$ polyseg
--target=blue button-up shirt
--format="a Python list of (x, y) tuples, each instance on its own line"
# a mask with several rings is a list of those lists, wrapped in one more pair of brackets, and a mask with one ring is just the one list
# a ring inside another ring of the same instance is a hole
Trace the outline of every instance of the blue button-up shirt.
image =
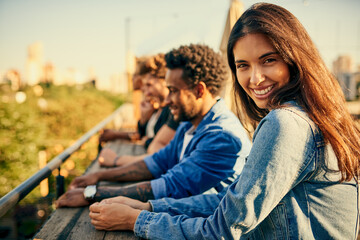
[(357, 218), (357, 203), (358, 199), (355, 181), (339, 183), (340, 176), (339, 172), (332, 172), (327, 169), (338, 170), (337, 159), (331, 146), (325, 143), (322, 135), (319, 129), (302, 110), (293, 103), (294, 106), (271, 111), (260, 123), (254, 134), (253, 147), (248, 157), (245, 165), (237, 180), (224, 191), (216, 195), (200, 195), (177, 200), (168, 198), (151, 201), (154, 212), (142, 211), (138, 217), (134, 229), (135, 235), (151, 239), (355, 239)]
[(156, 199), (167, 197), (180, 198), (189, 196), (199, 194), (213, 187), (219, 192), (227, 185), (233, 182), (244, 164), (244, 160), (250, 151), (251, 143), (245, 130), (238, 119), (226, 106), (224, 101), (220, 98), (204, 117), (193, 133), (193, 136), (185, 149), (182, 159), (179, 159), (183, 145), (184, 137), (185, 133), (193, 126), (190, 122), (184, 122), (180, 124), (172, 141), (165, 147), (153, 155), (148, 157), (144, 160), (149, 170), (155, 179), (151, 181), (151, 185), (153, 193)]

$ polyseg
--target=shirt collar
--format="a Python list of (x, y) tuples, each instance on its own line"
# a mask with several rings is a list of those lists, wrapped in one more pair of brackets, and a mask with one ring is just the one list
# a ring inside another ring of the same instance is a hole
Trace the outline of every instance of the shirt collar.
[(217, 101), (206, 114), (203, 118), (196, 129), (193, 133), (194, 134), (196, 134), (196, 132), (201, 130), (210, 123), (214, 121), (214, 119), (218, 117), (219, 115), (223, 113), (224, 109), (227, 109), (227, 107), (224, 100), (222, 98), (218, 98)]

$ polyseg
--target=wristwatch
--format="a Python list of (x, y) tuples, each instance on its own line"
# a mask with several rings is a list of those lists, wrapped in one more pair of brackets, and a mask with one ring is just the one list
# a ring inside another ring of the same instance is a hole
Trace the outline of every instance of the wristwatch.
[(95, 185), (90, 185), (86, 187), (84, 191), (84, 196), (86, 200), (90, 202), (94, 202), (94, 199), (97, 192), (97, 186)]

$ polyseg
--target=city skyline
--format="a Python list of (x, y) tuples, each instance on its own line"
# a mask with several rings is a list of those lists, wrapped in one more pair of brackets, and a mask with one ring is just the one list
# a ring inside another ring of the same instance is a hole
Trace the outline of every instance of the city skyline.
[[(218, 51), (230, 1), (218, 0), (185, 0), (180, 2), (160, 0), (149, 1), (141, 0), (135, 0), (130, 2), (109, 0), (103, 1), (53, 1), (37, 0), (31, 1), (19, 0), (15, 1), (5, 0), (0, 0), (0, 73), (12, 69), (17, 69), (24, 77), (28, 46), (36, 42), (41, 42), (43, 46), (43, 56), (44, 64), (50, 61), (61, 74), (65, 72), (70, 68), (77, 69), (83, 74), (87, 76), (90, 70), (100, 80), (108, 80), (115, 74), (122, 74), (125, 70), (126, 49), (130, 49), (137, 56), (159, 52), (165, 52), (181, 44), (198, 43), (204, 43)], [(360, 9), (360, 1), (356, 0), (275, 0), (267, 1), (283, 6), (293, 13), (303, 24), (316, 44), (328, 67), (331, 68), (332, 63), (339, 55), (350, 55), (354, 62), (354, 67), (360, 64), (360, 17), (358, 13)], [(245, 9), (257, 1), (249, 0), (242, 0)]]

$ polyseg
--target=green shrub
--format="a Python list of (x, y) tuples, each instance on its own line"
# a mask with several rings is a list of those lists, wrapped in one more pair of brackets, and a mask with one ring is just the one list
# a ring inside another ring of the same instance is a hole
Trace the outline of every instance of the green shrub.
[[(27, 87), (22, 90), (27, 95), (26, 102), (20, 103), (15, 102), (15, 93), (6, 85), (1, 85), (0, 90), (0, 169), (0, 198), (6, 194), (39, 170), (38, 155), (39, 150), (46, 151), (48, 161), (70, 146), (84, 134), (109, 115), (118, 107), (127, 100), (127, 96), (123, 96), (97, 90), (90, 85), (72, 86), (41, 85), (43, 89), (43, 96), (36, 96), (33, 87)], [(97, 142), (98, 136), (94, 136), (75, 153), (66, 161), (72, 164), (65, 163), (62, 167), (68, 174), (67, 183), (75, 176), (81, 175), (97, 154)], [(27, 196), (24, 202), (34, 202), (41, 197), (38, 187)], [(50, 194), (55, 192), (53, 176), (49, 180)], [(38, 101), (48, 103), (41, 108)], [(71, 167), (75, 164), (75, 168)]]

